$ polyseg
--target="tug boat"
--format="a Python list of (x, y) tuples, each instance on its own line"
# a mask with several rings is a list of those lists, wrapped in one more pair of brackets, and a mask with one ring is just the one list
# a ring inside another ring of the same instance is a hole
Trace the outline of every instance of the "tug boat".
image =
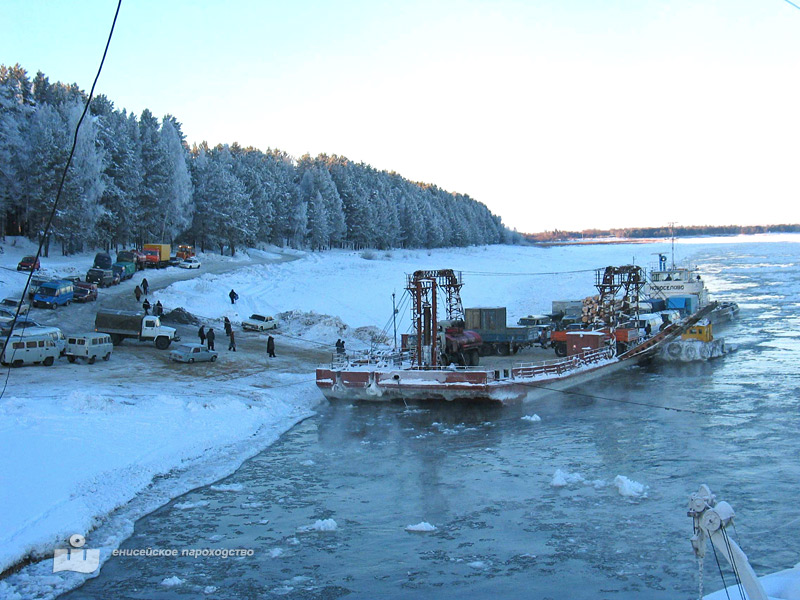
[[(642, 290), (647, 302), (653, 305), (664, 303), (664, 309), (677, 309), (685, 313), (692, 313), (704, 307), (710, 303), (709, 295), (705, 283), (696, 267), (675, 266), (674, 261), (668, 267), (666, 254), (659, 254), (659, 264), (657, 268), (650, 269), (649, 280)], [(736, 302), (727, 301), (717, 303), (717, 307), (709, 314), (708, 318), (711, 323), (720, 324), (733, 319), (738, 315), (739, 307)]]
[(660, 359), (670, 362), (686, 362), (703, 361), (721, 357), (735, 350), (733, 346), (727, 344), (723, 338), (715, 338), (712, 332), (714, 327), (707, 319), (703, 319), (695, 325), (689, 328), (681, 336), (679, 340), (672, 341), (662, 345), (658, 355)]
[[(451, 270), (436, 271), (419, 271), (409, 278), (407, 289), (412, 295), (413, 324), (416, 347), (403, 352), (372, 353), (357, 357), (337, 354), (330, 365), (316, 368), (316, 385), (328, 400), (384, 402), (399, 401), (448, 401), (510, 403), (525, 401), (554, 392), (564, 391), (653, 358), (664, 344), (675, 340), (718, 307), (716, 303), (709, 303), (694, 313), (647, 337), (629, 336), (627, 330), (610, 327), (594, 330), (567, 331), (567, 355), (559, 359), (538, 363), (519, 363), (508, 369), (490, 369), (473, 366), (455, 366), (443, 357), (455, 355), (450, 343), (457, 339), (455, 324), (464, 322), (459, 293), (461, 282)], [(447, 319), (440, 322), (436, 317), (437, 294), (446, 298)]]

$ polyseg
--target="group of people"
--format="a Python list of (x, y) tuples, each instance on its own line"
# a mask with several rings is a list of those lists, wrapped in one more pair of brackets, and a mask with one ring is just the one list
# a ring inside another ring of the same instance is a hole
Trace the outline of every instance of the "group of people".
[(344, 340), (338, 339), (337, 340), (335, 346), (337, 355), (338, 354), (344, 354), (345, 352), (345, 344)]
[[(198, 331), (198, 335), (201, 345), (206, 344), (209, 350), (215, 350), (215, 333), (212, 327), (206, 331), (203, 324)], [(226, 316), (223, 324), (225, 333), (229, 338), (229, 342), (228, 351), (236, 351), (235, 333), (228, 317)], [(273, 336), (269, 335), (267, 342), (267, 351), (270, 358), (276, 357), (275, 352), (275, 344)]]
[(137, 303), (141, 300), (142, 296), (145, 297), (142, 305), (145, 315), (149, 315), (151, 307), (153, 310), (153, 315), (158, 316), (163, 315), (163, 307), (160, 301), (157, 301), (153, 307), (147, 297), (149, 290), (149, 281), (144, 277), (141, 284), (136, 286), (134, 290), (134, 293)]

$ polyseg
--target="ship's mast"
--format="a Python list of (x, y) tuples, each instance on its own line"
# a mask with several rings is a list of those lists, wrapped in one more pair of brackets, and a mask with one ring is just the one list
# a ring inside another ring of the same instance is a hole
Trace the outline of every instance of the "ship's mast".
[(448, 320), (464, 320), (464, 311), (460, 296), (460, 290), (463, 285), (460, 271), (457, 275), (451, 268), (440, 270), (419, 270), (408, 276), (406, 288), (412, 299), (412, 322), (416, 335), (416, 364), (421, 367), (426, 366), (436, 367), (438, 363), (438, 343), (437, 288), (444, 290), (446, 316)]

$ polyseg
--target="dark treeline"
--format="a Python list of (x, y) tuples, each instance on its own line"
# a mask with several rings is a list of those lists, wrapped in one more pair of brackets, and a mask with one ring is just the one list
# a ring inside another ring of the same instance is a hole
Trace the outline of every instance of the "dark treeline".
[[(280, 150), (244, 148), (237, 144), (208, 147), (206, 143), (189, 148), (177, 119), (169, 114), (159, 121), (147, 108), (140, 116), (117, 109), (107, 97), (99, 96), (92, 100), (90, 115), (82, 125), (76, 152), (44, 250), (54, 241), (65, 255), (91, 247), (116, 248), (133, 244), (188, 242), (205, 249), (234, 252), (240, 247), (266, 243), (318, 250), (334, 247), (365, 248), (427, 248), (515, 242), (519, 240), (486, 206), (465, 195), (452, 193), (334, 155), (295, 159)], [(31, 80), (24, 68), (0, 66), (0, 231), (7, 235), (23, 235), (38, 241), (43, 235), (86, 96), (75, 84), (50, 83), (41, 71)]]
[(597, 238), (610, 237), (627, 239), (662, 238), (674, 236), (679, 237), (773, 233), (800, 232), (800, 224), (781, 224), (777, 225), (764, 225), (744, 226), (736, 225), (714, 226), (705, 226), (645, 227), (610, 229), (589, 229), (581, 231), (562, 231), (558, 230), (529, 234), (520, 234), (530, 242), (549, 242), (566, 241), (587, 238)]

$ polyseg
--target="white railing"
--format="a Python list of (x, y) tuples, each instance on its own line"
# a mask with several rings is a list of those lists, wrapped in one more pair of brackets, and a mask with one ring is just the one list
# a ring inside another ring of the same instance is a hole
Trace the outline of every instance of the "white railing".
[(514, 377), (527, 377), (560, 375), (579, 368), (597, 363), (614, 358), (615, 354), (615, 350), (613, 346), (606, 346), (604, 348), (589, 350), (579, 354), (559, 359), (536, 363), (521, 363), (513, 369)]

